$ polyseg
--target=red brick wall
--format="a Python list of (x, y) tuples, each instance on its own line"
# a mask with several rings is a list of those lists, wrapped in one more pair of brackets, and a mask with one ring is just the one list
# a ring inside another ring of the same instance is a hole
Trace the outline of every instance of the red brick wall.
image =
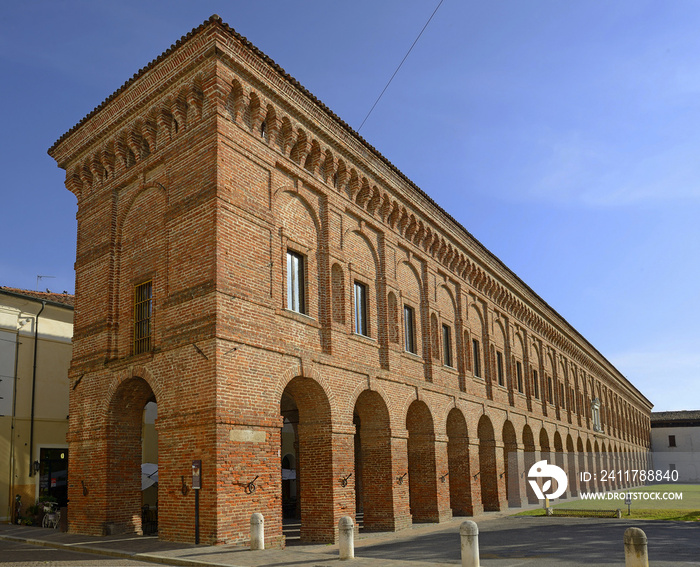
[[(537, 296), (368, 145), (219, 21), (213, 19), (146, 69), (51, 149), (78, 201), (75, 328), (70, 417), (70, 530), (97, 534), (109, 530), (139, 530), (137, 473), (140, 456), (137, 437), (144, 403), (154, 397), (158, 404), (160, 538), (178, 541), (194, 540), (194, 492), (191, 487), (191, 461), (201, 458), (200, 539), (203, 543), (246, 542), (251, 513), (263, 512), (268, 542), (282, 544), (280, 453), (282, 412), (295, 416), (302, 537), (310, 541), (334, 541), (340, 516), (355, 514), (357, 487), (369, 529), (399, 529), (417, 521), (441, 521), (453, 515), (506, 507), (505, 449), (535, 450), (528, 422), (540, 424), (547, 439), (560, 429), (579, 442), (613, 435), (617, 446), (638, 454), (648, 448), (649, 404), (623, 377)], [(133, 355), (133, 286), (147, 279), (153, 279), (153, 351)], [(307, 309), (302, 315), (286, 309), (286, 250), (305, 256)], [(548, 376), (579, 389), (583, 408), (562, 408), (544, 401)], [(354, 335), (353, 281), (368, 284), (368, 336)], [(403, 305), (414, 307), (417, 355), (404, 352)], [(588, 405), (593, 396), (601, 398), (606, 429), (602, 435), (592, 432)], [(442, 324), (451, 328), (453, 367), (443, 366)], [(481, 342), (481, 377), (474, 376), (471, 338)], [(525, 392), (517, 392), (514, 359), (522, 361)], [(496, 351), (503, 352), (504, 385), (497, 384)], [(532, 370), (540, 374), (540, 399), (533, 398)]]

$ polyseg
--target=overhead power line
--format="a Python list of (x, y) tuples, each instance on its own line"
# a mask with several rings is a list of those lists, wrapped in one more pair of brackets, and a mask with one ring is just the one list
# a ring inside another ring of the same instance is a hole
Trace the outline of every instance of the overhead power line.
[(359, 133), (381, 98), (402, 66), (434, 16), (442, 4), (444, 0), (440, 0), (437, 6), (429, 18), (398, 66), (374, 103), (359, 127), (357, 131)]

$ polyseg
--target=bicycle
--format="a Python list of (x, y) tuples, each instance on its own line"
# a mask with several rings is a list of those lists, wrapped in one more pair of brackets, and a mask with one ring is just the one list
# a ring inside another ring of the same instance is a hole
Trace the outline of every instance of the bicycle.
[(54, 502), (43, 502), (44, 510), (45, 514), (42, 520), (42, 527), (47, 528), (51, 528), (55, 529), (58, 527), (60, 519), (60, 511), (56, 509), (58, 505)]

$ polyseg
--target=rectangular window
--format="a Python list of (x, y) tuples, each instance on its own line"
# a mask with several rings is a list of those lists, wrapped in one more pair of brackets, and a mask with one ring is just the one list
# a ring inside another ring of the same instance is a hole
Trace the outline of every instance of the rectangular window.
[(412, 307), (404, 306), (404, 327), (405, 349), (409, 353), (417, 354), (415, 335), (415, 330), (414, 311)]
[(138, 354), (150, 351), (152, 346), (152, 281), (148, 281), (135, 286), (134, 299), (134, 346), (133, 350), (134, 354)]
[(565, 402), (564, 391), (565, 391), (563, 383), (560, 383), (560, 404), (562, 408), (565, 407)]
[(473, 366), (474, 376), (481, 377), (480, 360), (480, 347), (479, 342), (476, 338), (472, 340), (473, 354)]
[(676, 440), (675, 435), (669, 435), (669, 447), (676, 447)]
[(287, 308), (302, 314), (306, 312), (305, 307), (305, 280), (304, 257), (296, 252), (288, 251), (287, 254)]
[(504, 377), (503, 360), (503, 356), (500, 351), (496, 351), (497, 374), (498, 382), (499, 386), (504, 386)]
[(367, 287), (363, 284), (355, 281), (354, 288), (354, 293), (355, 333), (364, 336), (368, 336), (367, 313)]
[(452, 367), (453, 365), (452, 361), (451, 338), (451, 328), (447, 325), (442, 325), (443, 337), (443, 363), (445, 366)]
[(547, 400), (551, 405), (553, 402), (554, 397), (553, 386), (553, 382), (552, 377), (548, 377), (547, 380), (547, 388), (548, 400)]
[(517, 387), (519, 392), (523, 394), (523, 384), (522, 365), (520, 361), (516, 361), (516, 367)]
[(535, 398), (539, 400), (539, 383), (538, 374), (537, 370), (533, 370), (533, 393)]

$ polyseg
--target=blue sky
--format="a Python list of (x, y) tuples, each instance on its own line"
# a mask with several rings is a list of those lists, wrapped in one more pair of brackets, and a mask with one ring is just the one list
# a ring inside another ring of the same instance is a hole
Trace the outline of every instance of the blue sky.
[[(700, 86), (700, 3), (693, 1), (566, 2), (545, 0), (472, 2), (445, 0), (360, 133), (490, 249), (611, 361), (661, 410), (700, 409)], [(64, 174), (45, 152), (64, 133), (150, 61), (214, 12), (257, 46), (353, 127), (357, 129), (439, 0), (271, 1), (49, 1), (0, 3), (0, 97), (3, 113), (0, 159), (3, 174), (0, 197), (5, 244), (0, 251), (0, 285), (35, 289), (37, 275), (56, 276), (39, 284), (54, 291), (74, 290), (76, 200), (63, 186)]]

